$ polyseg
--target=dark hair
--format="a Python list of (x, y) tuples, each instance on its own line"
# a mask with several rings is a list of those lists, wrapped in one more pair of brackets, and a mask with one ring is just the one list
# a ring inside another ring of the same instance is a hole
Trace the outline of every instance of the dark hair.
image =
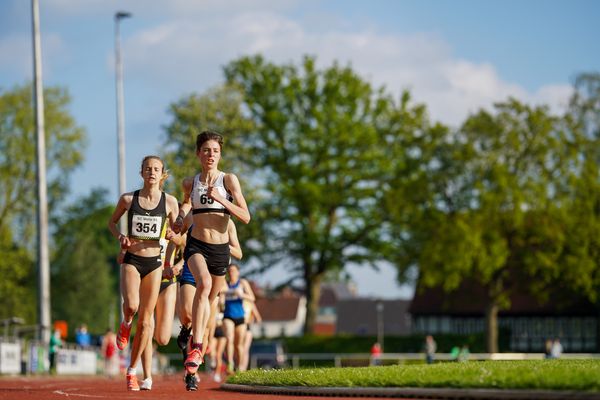
[(207, 130), (198, 134), (196, 141), (196, 149), (198, 152), (201, 148), (202, 144), (209, 140), (215, 140), (219, 145), (222, 150), (223, 142), (223, 136), (213, 131)]
[(232, 267), (235, 267), (239, 272), (240, 268), (239, 265), (235, 264), (236, 263), (231, 263), (228, 267), (228, 269)]

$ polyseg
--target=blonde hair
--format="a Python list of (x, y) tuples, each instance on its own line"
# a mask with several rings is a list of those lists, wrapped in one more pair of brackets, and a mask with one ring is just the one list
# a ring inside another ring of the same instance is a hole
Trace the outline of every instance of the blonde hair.
[(154, 155), (149, 155), (144, 157), (141, 164), (141, 168), (140, 173), (143, 173), (144, 166), (146, 162), (153, 159), (159, 161), (162, 165), (162, 174), (159, 183), (159, 187), (162, 191), (164, 184), (164, 183), (169, 176), (169, 172), (165, 168), (165, 164), (163, 160), (158, 156)]

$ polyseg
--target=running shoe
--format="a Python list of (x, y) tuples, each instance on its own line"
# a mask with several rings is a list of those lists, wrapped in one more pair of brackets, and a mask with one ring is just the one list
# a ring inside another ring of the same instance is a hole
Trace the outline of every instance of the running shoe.
[(143, 380), (140, 386), (140, 390), (150, 391), (152, 388), (152, 382), (153, 384), (152, 378), (147, 378)]
[(187, 328), (183, 326), (181, 326), (180, 332), (177, 338), (177, 344), (180, 349), (181, 349), (183, 356), (184, 362), (187, 357), (187, 353), (188, 343), (191, 332), (191, 327)]
[(128, 391), (138, 391), (140, 390), (140, 386), (138, 385), (137, 376), (135, 375), (131, 375), (127, 374), (126, 376), (127, 388)]
[(221, 375), (218, 373), (217, 372), (214, 376), (214, 381), (218, 383), (220, 383), (222, 380)]
[(121, 322), (120, 326), (116, 340), (117, 347), (121, 350), (125, 349), (128, 343), (130, 335), (131, 328), (131, 324), (129, 327), (123, 322)]
[(227, 367), (226, 371), (226, 375), (231, 376), (229, 375), (234, 375), (235, 373), (234, 366), (228, 364)]
[(200, 351), (200, 349), (194, 347), (188, 355), (185, 362), (185, 367), (188, 374), (195, 374), (199, 367), (202, 363), (202, 357)]
[(198, 388), (198, 383), (195, 374), (191, 374), (187, 373), (185, 377), (186, 389), (188, 391), (196, 391)]

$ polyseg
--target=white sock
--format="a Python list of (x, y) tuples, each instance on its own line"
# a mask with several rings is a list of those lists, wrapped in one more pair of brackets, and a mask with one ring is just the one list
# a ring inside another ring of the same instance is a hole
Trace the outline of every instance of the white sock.
[(128, 368), (127, 371), (127, 375), (136, 375), (136, 368)]

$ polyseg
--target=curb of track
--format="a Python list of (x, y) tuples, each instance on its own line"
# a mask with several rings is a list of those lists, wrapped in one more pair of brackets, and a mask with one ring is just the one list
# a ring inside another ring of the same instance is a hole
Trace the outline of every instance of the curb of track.
[(478, 399), (507, 400), (530, 400), (534, 399), (545, 400), (600, 400), (600, 392), (566, 391), (511, 389), (489, 389), (425, 388), (395, 387), (376, 388), (354, 387), (313, 387), (291, 386), (287, 387), (231, 384), (221, 384), (221, 389), (229, 391), (258, 394), (336, 397), (376, 397), (399, 398), (444, 399)]

